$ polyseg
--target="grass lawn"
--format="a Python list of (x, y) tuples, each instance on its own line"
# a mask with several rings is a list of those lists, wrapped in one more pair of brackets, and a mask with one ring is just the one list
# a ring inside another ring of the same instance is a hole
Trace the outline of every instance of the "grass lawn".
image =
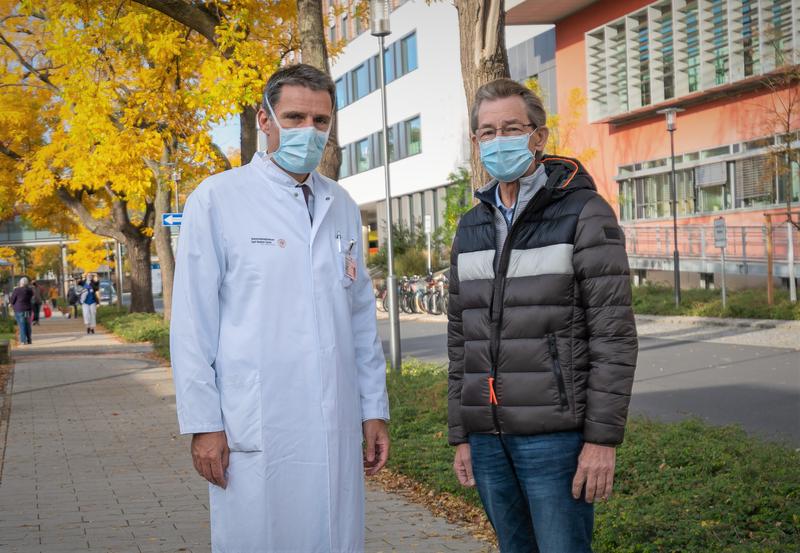
[(793, 304), (789, 301), (788, 291), (775, 290), (773, 307), (767, 304), (766, 290), (758, 289), (742, 290), (728, 293), (727, 309), (722, 310), (721, 291), (696, 289), (682, 290), (681, 306), (678, 310), (674, 304), (673, 288), (665, 286), (648, 285), (633, 288), (633, 310), (638, 314), (719, 317), (767, 319), (779, 319), (800, 320), (800, 302)]
[[(661, 423), (635, 418), (629, 423), (625, 443), (618, 449), (618, 462), (614, 496), (596, 509), (595, 551), (599, 553), (673, 552), (776, 552), (797, 553), (800, 542), (800, 452), (791, 448), (750, 438), (737, 428), (709, 426), (694, 419), (679, 423)], [(390, 468), (410, 477), (437, 492), (448, 492), (477, 505), (479, 501), (474, 490), (461, 488), (451, 469), (453, 450), (446, 442), (446, 370), (429, 365), (409, 363), (401, 376), (390, 375), (388, 380), (392, 419), (390, 426), (393, 442)]]

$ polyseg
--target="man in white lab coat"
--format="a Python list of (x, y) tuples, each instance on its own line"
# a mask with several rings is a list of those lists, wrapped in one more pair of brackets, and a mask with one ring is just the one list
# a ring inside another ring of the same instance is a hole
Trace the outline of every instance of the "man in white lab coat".
[(172, 312), (171, 349), (180, 432), (193, 435), (191, 449), (195, 469), (209, 481), (213, 553), (355, 552), (364, 550), (364, 471), (374, 475), (388, 460), (388, 403), (385, 385), (385, 361), (376, 329), (374, 294), (362, 260), (361, 221), (358, 207), (338, 184), (316, 172), (327, 139), (335, 100), (335, 87), (329, 76), (308, 65), (294, 65), (277, 70), (266, 85), (257, 121), (267, 137), (267, 153), (258, 152), (249, 164), (208, 178), (187, 199), (178, 249)]

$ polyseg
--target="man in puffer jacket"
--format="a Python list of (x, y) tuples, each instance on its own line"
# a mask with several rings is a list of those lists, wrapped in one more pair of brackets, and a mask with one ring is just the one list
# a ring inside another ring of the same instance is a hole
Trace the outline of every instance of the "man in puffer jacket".
[(540, 99), (524, 86), (505, 78), (484, 85), (478, 90), (471, 114), (472, 138), (486, 170), (495, 178), (475, 194), (480, 203), (462, 217), (452, 247), (448, 335), (449, 367), (449, 442), (456, 447), (454, 468), (462, 485), (476, 485), (503, 552), (578, 553), (591, 552), (594, 500), (607, 499), (612, 489), (616, 446), (622, 443), (638, 350), (624, 237), (613, 211), (577, 160), (541, 154), (547, 141), (546, 115)]

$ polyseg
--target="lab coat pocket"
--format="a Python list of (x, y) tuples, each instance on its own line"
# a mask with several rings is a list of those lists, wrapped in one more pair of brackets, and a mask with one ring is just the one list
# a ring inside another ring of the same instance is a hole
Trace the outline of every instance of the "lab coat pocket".
[(223, 377), (219, 381), (223, 422), (230, 450), (237, 452), (255, 452), (262, 451), (262, 419), (261, 386), (258, 374), (234, 375)]

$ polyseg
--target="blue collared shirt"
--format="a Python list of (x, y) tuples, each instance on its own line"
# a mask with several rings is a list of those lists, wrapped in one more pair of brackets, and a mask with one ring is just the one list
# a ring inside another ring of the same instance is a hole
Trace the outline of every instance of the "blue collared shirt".
[(500, 194), (500, 184), (499, 181), (495, 189), (495, 201), (496, 205), (503, 215), (506, 220), (509, 227), (511, 226), (513, 218), (514, 211), (516, 206), (516, 201), (510, 208), (505, 206), (501, 199)]

